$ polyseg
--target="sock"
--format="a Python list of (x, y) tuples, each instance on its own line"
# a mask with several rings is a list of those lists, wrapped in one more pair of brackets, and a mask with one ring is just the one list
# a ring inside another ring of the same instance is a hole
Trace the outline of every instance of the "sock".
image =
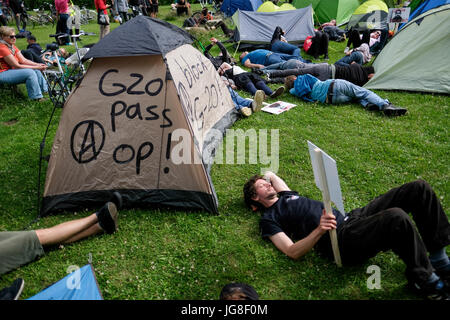
[(450, 271), (450, 261), (448, 256), (446, 255), (445, 247), (437, 251), (430, 253), (430, 261), (432, 265), (436, 270), (441, 271)]
[(429, 277), (424, 287), (420, 288), (420, 287), (416, 285), (418, 289), (424, 289), (425, 287), (429, 287), (428, 290), (433, 289), (440, 290), (444, 287), (444, 283), (443, 282), (436, 273), (433, 272)]
[(430, 276), (428, 280), (427, 281), (428, 284), (434, 283), (440, 280), (440, 278), (433, 272)]

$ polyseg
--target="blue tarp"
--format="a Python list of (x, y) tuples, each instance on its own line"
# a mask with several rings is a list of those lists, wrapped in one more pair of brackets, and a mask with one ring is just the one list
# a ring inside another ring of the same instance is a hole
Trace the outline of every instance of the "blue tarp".
[(103, 300), (94, 273), (93, 267), (89, 264), (79, 269), (76, 270), (54, 284), (26, 300)]
[(263, 2), (262, 0), (224, 0), (221, 7), (221, 11), (227, 16), (231, 16), (239, 9), (245, 11), (256, 11)]
[[(416, 10), (411, 13), (409, 17), (409, 21), (411, 21), (416, 17), (420, 15), (425, 12), (426, 12), (436, 7), (448, 4), (450, 4), (450, 0), (425, 0), (421, 5), (416, 8)], [(400, 25), (399, 30), (404, 27), (403, 26), (407, 24), (405, 23)]]

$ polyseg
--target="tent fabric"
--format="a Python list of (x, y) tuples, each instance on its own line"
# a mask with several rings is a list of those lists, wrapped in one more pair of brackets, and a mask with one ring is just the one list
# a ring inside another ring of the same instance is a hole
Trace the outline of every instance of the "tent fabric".
[(103, 300), (94, 272), (92, 265), (88, 264), (79, 269), (74, 271), (62, 279), (35, 295), (26, 300)]
[(314, 35), (314, 26), (312, 18), (312, 6), (306, 8), (293, 10), (272, 12), (251, 12), (238, 10), (233, 16), (233, 20), (237, 28), (237, 32), (234, 39), (236, 42), (240, 41), (246, 43), (270, 43), (272, 38), (273, 32), (278, 25), (285, 31), (285, 36), (288, 42), (293, 43), (304, 41), (306, 37)]
[[(415, 10), (411, 12), (409, 17), (409, 21), (411, 21), (416, 17), (432, 9), (443, 5), (450, 4), (450, 0), (427, 0), (420, 4)], [(406, 23), (400, 25), (399, 30), (404, 27)]]
[(388, 42), (374, 62), (375, 75), (364, 87), (371, 89), (401, 90), (450, 94), (450, 65), (448, 61), (448, 52), (450, 52), (450, 5), (445, 5), (430, 10), (411, 21)]
[(292, 10), (296, 10), (296, 9), (292, 4), (288, 3), (284, 3), (279, 7), (279, 11)]
[(273, 12), (278, 11), (279, 7), (276, 5), (271, 1), (266, 1), (261, 6), (260, 5), (256, 11), (259, 12)]
[(275, 5), (272, 1), (265, 1), (257, 10), (257, 12), (273, 12), (278, 11), (293, 10), (297, 9), (294, 6), (289, 3), (284, 3), (280, 6)]
[(332, 20), (336, 20), (337, 25), (341, 25), (347, 23), (355, 10), (360, 6), (359, 0), (298, 0), (294, 0), (293, 5), (297, 8), (302, 8), (306, 7), (311, 4), (313, 8), (314, 12), (314, 16), (317, 21), (322, 24), (328, 22)]
[(347, 26), (347, 30), (353, 28), (357, 30), (361, 30), (384, 29), (388, 28), (388, 21), (387, 21), (389, 9), (385, 2), (381, 0), (369, 0), (360, 5), (354, 12), (349, 21)]
[(192, 36), (187, 32), (165, 21), (140, 15), (117, 27), (118, 31), (110, 33), (93, 46), (83, 58), (85, 60), (92, 58), (151, 55), (165, 54), (170, 51), (184, 44), (189, 44), (193, 43)]
[[(48, 166), (41, 211), (41, 216), (65, 210), (77, 210), (83, 208), (98, 208), (111, 198), (114, 191), (122, 192), (125, 207), (148, 207), (167, 206), (218, 213), (218, 203), (205, 158), (210, 160), (224, 133), (238, 118), (229, 92), (213, 65), (204, 55), (189, 44), (184, 44), (166, 53), (135, 56), (104, 57), (99, 43), (96, 54), (81, 82), (66, 101), (55, 137)], [(112, 34), (127, 32), (126, 28), (118, 28), (111, 32), (112, 38), (123, 39), (123, 35)], [(147, 29), (142, 29), (140, 33), (145, 40)]]
[(233, 15), (237, 10), (250, 11), (255, 11), (263, 4), (263, 0), (224, 0), (222, 3), (221, 7), (221, 11), (224, 15), (229, 17)]

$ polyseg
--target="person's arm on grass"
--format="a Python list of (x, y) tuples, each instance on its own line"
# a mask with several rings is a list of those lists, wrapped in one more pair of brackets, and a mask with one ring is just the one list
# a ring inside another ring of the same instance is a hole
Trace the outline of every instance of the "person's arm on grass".
[(294, 260), (298, 259), (310, 251), (314, 246), (326, 232), (332, 229), (336, 229), (336, 221), (335, 216), (331, 214), (327, 214), (324, 209), (320, 221), (319, 226), (315, 229), (306, 237), (294, 243), (284, 232), (280, 232), (273, 235), (269, 237), (269, 238), (279, 250)]

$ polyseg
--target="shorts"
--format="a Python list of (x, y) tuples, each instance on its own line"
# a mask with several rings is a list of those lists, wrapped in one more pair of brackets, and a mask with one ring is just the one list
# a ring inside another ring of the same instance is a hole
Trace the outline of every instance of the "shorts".
[(39, 240), (35, 231), (21, 231), (11, 232), (8, 231), (4, 232), (0, 232), (0, 275), (6, 273), (32, 261), (41, 256), (44, 255), (44, 250)]
[(156, 3), (157, 4), (151, 4), (150, 8), (150, 12), (154, 13), (158, 13), (158, 6), (160, 6)]

